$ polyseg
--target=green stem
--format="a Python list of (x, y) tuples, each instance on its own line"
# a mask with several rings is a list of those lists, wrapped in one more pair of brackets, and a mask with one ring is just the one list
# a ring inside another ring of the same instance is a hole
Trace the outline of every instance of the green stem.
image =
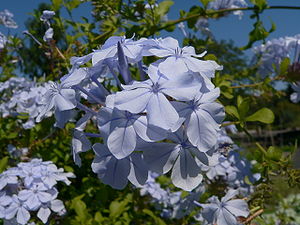
[(252, 87), (258, 86), (263, 84), (265, 82), (258, 82), (260, 83), (248, 84), (244, 84), (236, 86), (235, 86), (228, 87), (233, 89), (237, 88)]
[(259, 144), (261, 143), (255, 142), (256, 145), (261, 151), (264, 155), (267, 155), (267, 153), (265, 149)]
[[(233, 8), (217, 10), (209, 12), (205, 12), (201, 14), (196, 14), (185, 17), (179, 19), (168, 21), (169, 22), (165, 25), (158, 28), (158, 30), (162, 30), (174, 25), (178, 24), (178, 23), (186, 21), (192, 19), (200, 17), (205, 17), (210, 16), (216, 14), (220, 14), (228, 12), (239, 11), (239, 10), (242, 11), (256, 10), (258, 8), (256, 7), (243, 7), (239, 8)], [(268, 6), (263, 10), (278, 9), (285, 9), (300, 10), (300, 6)]]

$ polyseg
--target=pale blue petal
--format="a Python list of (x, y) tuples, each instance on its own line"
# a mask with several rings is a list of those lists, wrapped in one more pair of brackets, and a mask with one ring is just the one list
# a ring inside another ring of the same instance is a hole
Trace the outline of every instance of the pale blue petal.
[(189, 71), (186, 65), (182, 59), (183, 58), (178, 58), (175, 56), (170, 56), (164, 61), (160, 63), (158, 67), (160, 72), (166, 76), (170, 79), (177, 79), (179, 75), (180, 76), (187, 75), (185, 74)]
[(219, 211), (221, 211), (217, 219), (217, 224), (220, 225), (238, 225), (238, 223), (235, 217), (228, 211), (224, 208)]
[(149, 49), (148, 51), (150, 54), (148, 55), (154, 55), (158, 57), (164, 57), (169, 56), (174, 54), (175, 53), (171, 50), (167, 49), (163, 49), (151, 48), (153, 49)]
[(58, 213), (59, 212), (65, 209), (63, 202), (60, 200), (56, 199), (52, 201), (51, 202), (51, 210)]
[(55, 118), (56, 120), (54, 126), (62, 129), (64, 128), (66, 123), (70, 120), (74, 118), (76, 115), (77, 114), (75, 110), (68, 110), (60, 111), (56, 109), (55, 112)]
[(152, 126), (148, 126), (148, 124), (146, 116), (141, 116), (134, 122), (133, 126), (135, 130), (135, 131), (139, 137), (148, 142), (158, 141), (163, 140), (166, 136), (166, 130), (159, 129)]
[(133, 184), (138, 187), (140, 187), (143, 185), (144, 185), (148, 178), (148, 167), (145, 163), (142, 157), (142, 154), (140, 153), (133, 153), (130, 157), (130, 172), (128, 178), (129, 181)]
[(214, 203), (210, 204), (201, 204), (202, 208), (203, 208), (202, 213), (203, 218), (209, 222), (207, 223), (213, 224), (216, 220), (219, 214), (219, 208), (217, 204), (213, 204)]
[(17, 221), (18, 223), (23, 225), (27, 223), (28, 222), (30, 218), (30, 214), (24, 207), (20, 207), (18, 210), (17, 215)]
[(105, 174), (101, 179), (101, 181), (105, 184), (107, 184), (116, 189), (122, 189), (126, 186), (128, 182), (127, 178), (130, 172), (130, 163), (128, 159), (121, 159), (119, 160), (113, 157), (112, 157), (110, 161), (107, 164), (107, 166)]
[(78, 68), (73, 71), (70, 74), (66, 75), (68, 77), (63, 77), (61, 80), (61, 86), (66, 87), (71, 87), (75, 85), (80, 84), (88, 75), (87, 69), (85, 68)]
[(175, 186), (180, 188), (186, 191), (191, 191), (199, 185), (202, 181), (203, 177), (200, 172), (200, 169), (196, 163), (195, 160), (189, 152), (189, 151), (185, 150), (181, 150), (177, 159), (173, 167), (171, 176), (172, 182)]
[(136, 88), (138, 89), (130, 90), (124, 90), (120, 92), (116, 93), (115, 100), (115, 107), (121, 110), (126, 110), (132, 113), (139, 113), (144, 111), (147, 105), (152, 94), (148, 88)]
[(152, 171), (160, 174), (164, 174), (168, 172), (172, 167), (175, 161), (178, 156), (180, 149), (177, 144), (167, 143), (150, 143), (147, 148), (146, 146), (144, 149), (143, 156), (144, 154), (144, 159), (147, 164)]
[(182, 124), (190, 115), (193, 111), (193, 110), (190, 105), (187, 104), (182, 102), (171, 101), (172, 106), (175, 108), (179, 115), (179, 119), (175, 125), (171, 128), (171, 131), (174, 132), (179, 129)]
[(200, 109), (199, 111), (193, 112), (187, 122), (187, 135), (189, 139), (189, 140), (193, 145), (198, 147), (199, 150), (205, 152), (209, 150), (216, 144), (217, 140), (217, 133), (214, 126), (213, 126), (206, 121), (210, 121), (210, 119), (207, 119), (207, 114), (203, 113)]
[(226, 202), (228, 201), (234, 197), (238, 194), (238, 190), (233, 189), (229, 189), (224, 197), (223, 196), (221, 200), (222, 202)]
[[(224, 108), (221, 104), (214, 102), (212, 103), (201, 104), (199, 107), (199, 109), (202, 109), (210, 114), (210, 116), (217, 122), (215, 123), (219, 124), (224, 120), (225, 116), (225, 112)], [(218, 125), (216, 126), (219, 127)]]
[(116, 46), (113, 46), (108, 48), (100, 50), (99, 50), (95, 52), (94, 53), (92, 57), (92, 63), (94, 67), (97, 63), (98, 63), (106, 59), (111, 58), (115, 56), (116, 56), (117, 52), (117, 50)]
[(167, 130), (173, 127), (177, 122), (179, 118), (178, 114), (171, 104), (163, 94), (159, 93), (152, 95), (146, 108), (147, 112), (148, 123), (153, 126), (160, 127)]
[(220, 89), (218, 88), (216, 88), (214, 89), (209, 92), (202, 94), (198, 94), (200, 95), (196, 97), (197, 101), (197, 103), (201, 104), (206, 103), (210, 103), (215, 101), (220, 95)]
[(131, 154), (134, 150), (136, 145), (136, 133), (132, 125), (128, 125), (130, 126), (122, 127), (116, 127), (110, 134), (108, 138), (107, 144), (109, 149), (114, 156), (118, 159), (121, 159), (126, 157)]
[(76, 107), (75, 90), (71, 89), (61, 89), (60, 92), (60, 94), (57, 94), (54, 98), (55, 105), (57, 110), (61, 111), (73, 109)]
[(46, 207), (41, 207), (38, 212), (37, 215), (39, 219), (41, 219), (44, 224), (47, 222), (49, 217), (51, 213), (50, 209)]
[(139, 60), (141, 56), (142, 48), (141, 46), (136, 45), (132, 44), (134, 45), (125, 45), (127, 44), (123, 45), (124, 54), (129, 58), (132, 59)]
[(235, 199), (227, 202), (225, 207), (227, 208), (230, 213), (237, 217), (239, 216), (246, 217), (249, 215), (249, 211), (248, 206), (246, 202), (246, 201), (239, 199)]

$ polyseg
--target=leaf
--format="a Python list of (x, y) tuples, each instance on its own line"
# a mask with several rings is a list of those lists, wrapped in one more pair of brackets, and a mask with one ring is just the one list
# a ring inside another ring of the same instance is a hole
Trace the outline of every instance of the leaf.
[(256, 7), (257, 6), (260, 11), (261, 11), (267, 7), (267, 0), (250, 0), (252, 4), (253, 3)]
[(79, 196), (78, 196), (73, 199), (72, 198), (71, 206), (75, 211), (77, 215), (79, 220), (83, 222), (87, 220), (89, 216), (89, 213), (88, 215), (86, 204), (81, 200), (84, 196), (84, 194), (83, 194)]
[(0, 173), (2, 173), (6, 168), (8, 164), (8, 161), (9, 157), (7, 156), (3, 158), (0, 160)]
[(249, 110), (250, 101), (249, 98), (244, 98), (244, 99), (240, 96), (238, 96), (237, 105), (238, 103), (238, 111), (240, 120), (244, 120), (244, 119), (247, 114)]
[(230, 105), (225, 107), (225, 112), (230, 115), (238, 119), (239, 119), (239, 114), (237, 108), (234, 106)]
[(63, 0), (52, 0), (53, 8), (54, 12), (55, 11), (59, 10), (63, 2)]
[(272, 160), (277, 161), (279, 161), (282, 155), (282, 153), (280, 149), (278, 148), (276, 148), (272, 146), (270, 146), (267, 151), (267, 157)]
[(285, 75), (288, 71), (288, 69), (290, 65), (290, 59), (287, 57), (285, 58), (281, 61), (280, 68), (280, 75)]
[(210, 60), (217, 61), (217, 57), (213, 54), (208, 54), (203, 58), (206, 60)]
[[(269, 32), (267, 31), (263, 25), (262, 21), (258, 21), (252, 26), (254, 26), (253, 30), (249, 33), (249, 40), (247, 45), (242, 48), (244, 50), (252, 47), (253, 43), (260, 40), (264, 40), (269, 36)], [(272, 28), (269, 30), (272, 31)]]
[(128, 206), (128, 202), (129, 204), (132, 200), (132, 194), (128, 194), (124, 200), (120, 202), (119, 201), (115, 201), (111, 202), (110, 207), (109, 205), (109, 210), (110, 212), (109, 217), (113, 218), (117, 218), (118, 217), (122, 214), (127, 211), (129, 207)]
[(274, 114), (270, 109), (266, 108), (263, 108), (259, 110), (258, 111), (251, 115), (246, 118), (246, 121), (257, 121), (268, 124), (273, 122), (275, 117)]
[(155, 7), (155, 11), (160, 17), (161, 18), (166, 14), (167, 14), (170, 8), (174, 3), (173, 1), (167, 0), (168, 1), (164, 1), (160, 3), (159, 4), (157, 7), (156, 9)]
[(206, 8), (209, 2), (214, 1), (212, 0), (200, 0), (200, 1), (203, 5), (205, 8)]
[(162, 219), (157, 216), (151, 211), (147, 209), (143, 209), (143, 213), (147, 214), (148, 215), (154, 220), (154, 224), (159, 225), (166, 225), (166, 224)]

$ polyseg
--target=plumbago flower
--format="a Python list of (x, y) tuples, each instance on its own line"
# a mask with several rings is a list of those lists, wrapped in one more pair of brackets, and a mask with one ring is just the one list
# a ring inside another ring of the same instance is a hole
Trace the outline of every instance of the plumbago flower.
[[(77, 165), (81, 164), (80, 154), (92, 148), (96, 154), (91, 167), (102, 182), (118, 189), (124, 188), (129, 181), (137, 187), (144, 185), (151, 170), (164, 174), (172, 170), (171, 178), (174, 185), (185, 190), (191, 191), (202, 183), (201, 162), (207, 165), (217, 142), (217, 132), (224, 115), (223, 107), (215, 102), (219, 94), (219, 90), (215, 88), (211, 80), (216, 70), (220, 70), (221, 66), (213, 61), (199, 60), (204, 54), (198, 55), (192, 46), (180, 48), (177, 40), (170, 37), (163, 39), (149, 39), (143, 38), (139, 40), (129, 39), (122, 37), (110, 37), (101, 48), (85, 56), (71, 58), (72, 68), (69, 73), (62, 77), (59, 83), (51, 83), (47, 92), (43, 96), (43, 102), (48, 102), (36, 118), (39, 122), (49, 110), (55, 110), (55, 116), (61, 126), (70, 119), (69, 114), (75, 111), (84, 111), (83, 117), (77, 121), (72, 142), (72, 149), (74, 161)], [(86, 124), (91, 120), (96, 121), (100, 132), (94, 134), (85, 132)], [(161, 58), (147, 66), (143, 64), (143, 57), (156, 56)], [(88, 137), (102, 138), (103, 142), (92, 145)], [(106, 89), (106, 85), (115, 85), (118, 90), (115, 94)], [(132, 76), (130, 66), (137, 66), (138, 73)], [(84, 67), (89, 60), (93, 63), (91, 67)], [(132, 79), (139, 76), (140, 80)]]
[(182, 197), (183, 193), (182, 191), (178, 191), (174, 192), (168, 189), (163, 189), (155, 180), (159, 175), (159, 174), (151, 172), (145, 184), (141, 187), (140, 192), (142, 196), (146, 195), (150, 195), (152, 197), (151, 201), (154, 205), (156, 209), (161, 211), (161, 216), (168, 218), (175, 218), (179, 219), (191, 213), (191, 211), (197, 206), (192, 201), (198, 200), (201, 194), (203, 194), (205, 190), (204, 186), (201, 185), (184, 197)]
[(9, 10), (5, 9), (4, 11), (0, 12), (0, 24), (1, 24), (8, 28), (14, 28), (14, 29), (18, 27), (17, 23), (13, 20), (13, 16), (14, 16)]
[(75, 176), (71, 173), (65, 173), (62, 169), (58, 169), (52, 162), (48, 161), (43, 162), (42, 160), (37, 159), (33, 159), (29, 162), (23, 163), (19, 163), (17, 167), (11, 168), (3, 172), (0, 176), (0, 218), (4, 219), (5, 223), (20, 224), (27, 224), (31, 217), (31, 212), (37, 211), (37, 216), (44, 224), (46, 224), (51, 213), (51, 210), (61, 215), (65, 213), (65, 209), (62, 201), (57, 199), (58, 191), (55, 187), (58, 181), (62, 181), (70, 185), (68, 178), (72, 178)]
[[(13, 77), (8, 80), (0, 83), (0, 94), (1, 98), (0, 105), (0, 112), (3, 117), (12, 116), (22, 115), (23, 116), (28, 115), (28, 120), (24, 123), (22, 125), (24, 129), (29, 129), (35, 126), (35, 120), (41, 112), (44, 107), (49, 102), (43, 102), (42, 96), (46, 93), (49, 88), (50, 83), (39, 83), (28, 80), (24, 78), (17, 77)], [(53, 114), (53, 110), (48, 110), (44, 117), (48, 117)]]
[(3, 34), (0, 32), (0, 50), (4, 48), (7, 42), (7, 37)]
[(239, 199), (236, 199), (230, 200), (238, 194), (237, 190), (230, 189), (225, 196), (221, 198), (221, 202), (216, 196), (212, 196), (208, 201), (210, 202), (207, 204), (201, 204), (195, 201), (195, 204), (203, 208), (202, 213), (203, 218), (210, 224), (227, 225), (238, 225), (237, 217), (246, 217), (249, 215), (249, 211), (247, 203), (243, 200)]
[(292, 87), (295, 92), (291, 94), (290, 99), (293, 103), (298, 103), (300, 100), (300, 82), (297, 82), (293, 84), (292, 83)]
[(267, 74), (271, 74), (275, 72), (275, 69), (279, 69), (280, 64), (285, 57), (289, 58), (293, 56), (294, 54), (298, 59), (299, 52), (300, 36), (298, 33), (297, 35), (293, 36), (279, 37), (281, 38), (268, 40), (266, 43), (259, 46), (253, 47), (253, 51), (255, 54), (254, 59), (258, 59), (259, 65), (260, 63), (259, 71), (258, 71), (261, 75), (266, 76)]
[[(236, 8), (247, 7), (248, 5), (245, 0), (212, 0), (214, 1), (210, 1), (208, 5), (208, 9), (212, 9), (216, 10)], [(239, 10), (233, 12), (234, 15), (238, 15), (240, 19), (243, 15), (243, 12)]]
[(54, 11), (44, 10), (40, 18), (41, 22), (42, 20), (46, 26), (47, 29), (43, 38), (44, 41), (47, 42), (51, 41), (53, 38), (54, 32), (52, 27), (51, 26), (50, 20), (51, 20), (54, 15), (55, 17), (55, 13)]

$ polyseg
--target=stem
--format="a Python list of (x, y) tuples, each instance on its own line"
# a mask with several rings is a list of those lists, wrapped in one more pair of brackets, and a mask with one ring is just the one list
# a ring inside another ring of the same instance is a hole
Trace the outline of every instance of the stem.
[(92, 133), (85, 133), (84, 132), (85, 136), (90, 137), (96, 137), (97, 138), (102, 136), (100, 134)]
[(97, 115), (97, 112), (96, 112), (84, 105), (79, 102), (77, 102), (77, 108), (84, 111), (88, 113), (90, 113), (95, 116)]
[(221, 127), (224, 127), (232, 125), (238, 124), (241, 122), (237, 121), (235, 122), (231, 122), (223, 123), (222, 122)]
[(108, 66), (110, 71), (112, 74), (117, 83), (117, 84), (122, 91), (123, 89), (121, 85), (121, 83), (116, 73), (114, 72), (112, 67), (110, 63), (107, 63)]
[(259, 210), (252, 215), (247, 218), (244, 222), (244, 224), (246, 224), (250, 222), (257, 217), (263, 213), (264, 211), (265, 210), (261, 209)]
[(82, 92), (88, 96), (96, 102), (102, 105), (104, 105), (104, 103), (98, 98), (94, 95), (78, 85), (73, 86), (74, 88)]
[(237, 88), (252, 87), (258, 86), (263, 84), (263, 82), (258, 82), (260, 83), (248, 84), (244, 84), (236, 86), (232, 86), (228, 88), (233, 88), (233, 89)]
[(259, 142), (255, 142), (256, 146), (261, 150), (264, 155), (267, 155), (267, 153), (265, 149), (261, 146)]
[[(242, 7), (240, 8), (233, 8), (217, 10), (209, 12), (206, 12), (202, 14), (196, 14), (178, 19), (169, 21), (166, 25), (159, 27), (158, 30), (162, 30), (179, 23), (182, 22), (192, 19), (200, 17), (205, 17), (216, 14), (220, 14), (228, 12), (241, 11), (257, 10), (257, 7)], [(285, 9), (300, 10), (300, 6), (268, 6), (263, 10), (278, 9)]]

